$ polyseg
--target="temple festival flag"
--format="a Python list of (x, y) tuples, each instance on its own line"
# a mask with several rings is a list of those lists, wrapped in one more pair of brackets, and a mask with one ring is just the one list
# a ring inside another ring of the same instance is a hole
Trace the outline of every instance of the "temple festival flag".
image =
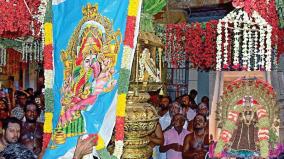
[[(45, 25), (44, 31), (49, 31), (45, 38), (45, 46), (50, 49), (46, 53), (51, 59), (44, 60), (52, 60), (49, 65), (45, 64), (45, 74), (49, 76), (44, 80), (48, 87), (45, 96), (52, 107), (47, 109), (44, 129), (45, 136), (49, 136), (49, 140), (48, 144), (43, 144), (46, 148), (43, 159), (69, 158), (73, 157), (78, 140), (82, 140), (95, 139), (96, 145), (93, 150), (99, 154), (100, 158), (109, 158), (106, 154), (106, 146), (109, 142), (113, 132), (114, 127), (116, 128), (115, 141), (115, 149), (112, 157), (120, 158), (122, 154), (124, 134), (124, 122), (126, 102), (126, 97), (133, 58), (139, 27), (139, 22), (142, 0), (54, 0), (52, 3), (52, 21)], [(88, 158), (92, 158), (92, 153)]]

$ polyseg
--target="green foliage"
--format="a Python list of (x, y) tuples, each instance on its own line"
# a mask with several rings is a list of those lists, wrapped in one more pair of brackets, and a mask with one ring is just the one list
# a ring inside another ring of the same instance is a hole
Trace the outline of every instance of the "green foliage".
[(128, 90), (129, 82), (130, 72), (131, 74), (130, 70), (123, 68), (120, 71), (120, 75), (118, 81), (118, 94), (123, 94), (123, 93), (127, 94)]
[(46, 88), (45, 91), (45, 111), (48, 112), (53, 112), (54, 108), (54, 101), (53, 92), (52, 88)]

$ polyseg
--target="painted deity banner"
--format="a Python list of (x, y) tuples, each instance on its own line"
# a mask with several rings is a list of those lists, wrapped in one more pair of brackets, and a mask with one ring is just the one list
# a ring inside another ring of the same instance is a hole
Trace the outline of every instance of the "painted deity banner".
[[(110, 140), (115, 124), (120, 124), (116, 126), (116, 133), (123, 132), (123, 128), (120, 123), (124, 123), (126, 93), (127, 87), (125, 83), (129, 78), (129, 68), (124, 66), (131, 66), (138, 29), (134, 27), (139, 25), (139, 18), (136, 18), (140, 12), (141, 1), (137, 0), (64, 0), (53, 1), (52, 8), (53, 15), (51, 27), (44, 26), (46, 31), (52, 29), (53, 37), (53, 55), (49, 56), (53, 59), (53, 70), (51, 70), (52, 66), (46, 68), (46, 74), (51, 71), (54, 75), (52, 92), (45, 92), (52, 94), (54, 106), (52, 115), (46, 116), (45, 126), (47, 129), (52, 117), (51, 139), (47, 147), (43, 158), (47, 159), (64, 158), (72, 158), (79, 137), (84, 137), (87, 139), (93, 136), (98, 136), (98, 143), (99, 147), (105, 147)], [(117, 139), (123, 141), (123, 135), (118, 135)], [(128, 73), (127, 76), (123, 78), (126, 69)], [(118, 108), (121, 104), (123, 108)], [(124, 145), (118, 147), (122, 149)], [(119, 158), (121, 154), (115, 156)]]

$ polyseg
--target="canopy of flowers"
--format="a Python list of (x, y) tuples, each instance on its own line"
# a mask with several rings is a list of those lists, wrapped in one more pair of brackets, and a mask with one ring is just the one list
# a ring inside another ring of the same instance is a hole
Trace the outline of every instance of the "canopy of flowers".
[(230, 12), (227, 16), (219, 20), (217, 27), (218, 36), (217, 37), (217, 43), (216, 70), (228, 69), (231, 65), (235, 70), (243, 69), (241, 70), (263, 70), (270, 71), (272, 67), (272, 62), (276, 62), (272, 56), (272, 46), (271, 42), (272, 26), (267, 23), (258, 13), (259, 12), (254, 11), (250, 17), (247, 12), (246, 12), (241, 9), (234, 11)]
[(43, 1), (39, 0), (0, 0), (0, 15), (1, 13), (0, 20), (0, 37), (2, 37), (14, 39), (20, 37), (32, 36), (35, 37), (40, 37), (40, 34), (41, 26), (43, 22), (44, 14), (46, 6), (46, 1), (44, 0)]
[(192, 23), (191, 25), (181, 24), (171, 24), (167, 25), (166, 30), (166, 57), (168, 62), (174, 67), (179, 67), (187, 61), (189, 61), (192, 65), (195, 68), (203, 70), (209, 70), (215, 68), (216, 58), (216, 45), (217, 29), (217, 25), (218, 21), (214, 20), (206, 23)]
[(233, 5), (236, 9), (230, 13), (224, 18), (220, 20), (219, 24), (217, 27), (218, 22), (211, 21), (202, 24), (198, 23), (194, 23), (189, 25), (183, 24), (171, 24), (167, 25), (166, 34), (166, 60), (172, 65), (177, 67), (184, 63), (183, 61), (189, 61), (192, 65), (195, 68), (203, 70), (257, 70), (273, 70), (277, 64), (281, 53), (284, 53), (284, 31), (278, 28), (278, 17), (275, 4), (275, 0), (234, 0)]

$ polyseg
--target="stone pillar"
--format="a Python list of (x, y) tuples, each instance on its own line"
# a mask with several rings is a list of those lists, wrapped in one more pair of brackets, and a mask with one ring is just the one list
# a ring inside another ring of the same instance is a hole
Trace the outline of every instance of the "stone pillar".
[(211, 95), (212, 100), (210, 102), (211, 107), (210, 111), (209, 120), (209, 134), (212, 135), (214, 140), (216, 140), (218, 139), (218, 135), (219, 131), (217, 127), (216, 115), (217, 105), (219, 99), (223, 88), (223, 73), (219, 71), (217, 71), (214, 76), (215, 76), (215, 80), (213, 89), (212, 90), (212, 97)]
[(213, 100), (214, 91), (216, 76), (216, 72), (214, 71), (210, 71), (209, 74), (209, 97), (208, 95), (209, 99), (209, 109), (211, 113), (212, 100)]

